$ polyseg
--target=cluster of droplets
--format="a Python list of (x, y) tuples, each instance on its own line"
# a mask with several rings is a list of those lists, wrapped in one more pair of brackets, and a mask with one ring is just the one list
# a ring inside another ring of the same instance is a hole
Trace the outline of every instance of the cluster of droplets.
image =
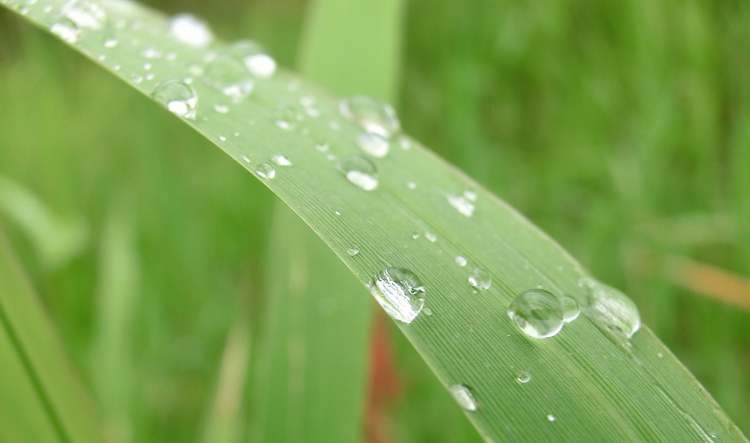
[[(366, 96), (356, 96), (343, 100), (339, 104), (340, 114), (346, 119), (356, 124), (360, 131), (356, 138), (356, 143), (366, 156), (380, 159), (386, 157), (390, 150), (392, 139), (400, 132), (400, 123), (394, 109), (388, 105)], [(378, 183), (376, 167), (368, 168), (367, 177), (363, 177), (363, 171), (357, 171), (352, 175), (347, 168), (347, 164), (353, 164), (349, 159), (346, 163), (342, 162), (342, 170), (349, 181), (356, 186), (367, 191), (371, 191), (377, 188)], [(356, 163), (362, 164), (364, 162), (358, 160)], [(368, 186), (361, 185), (366, 182)], [(357, 156), (363, 158), (367, 157)]]

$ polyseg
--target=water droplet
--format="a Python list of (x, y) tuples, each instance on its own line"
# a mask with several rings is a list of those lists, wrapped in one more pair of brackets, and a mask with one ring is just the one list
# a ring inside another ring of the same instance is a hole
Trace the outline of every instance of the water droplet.
[(424, 306), (424, 297), (425, 289), (418, 277), (412, 272), (402, 268), (388, 267), (377, 275), (370, 285), (370, 291), (376, 300), (389, 316), (398, 321), (409, 324), (420, 314)]
[(263, 162), (258, 165), (255, 170), (256, 174), (262, 178), (269, 180), (275, 178), (276, 174), (276, 170), (271, 164), (267, 162)]
[(379, 183), (377, 177), (377, 169), (373, 163), (368, 159), (362, 156), (357, 155), (343, 159), (340, 163), (339, 167), (349, 182), (366, 191), (371, 191), (376, 189)]
[(530, 382), (532, 377), (530, 372), (526, 371), (520, 371), (516, 377), (517, 382), (521, 384), (525, 384), (529, 382)]
[(359, 254), (359, 249), (355, 247), (353, 247), (346, 250), (348, 255), (353, 257)]
[(389, 138), (400, 129), (400, 123), (393, 108), (389, 105), (385, 104), (366, 96), (354, 96), (340, 102), (339, 108), (342, 115), (356, 123), (367, 132), (379, 135), (384, 138)]
[(292, 130), (296, 127), (296, 123), (302, 118), (301, 115), (296, 112), (294, 108), (287, 106), (283, 106), (276, 108), (273, 112), (273, 116), (274, 124), (281, 129), (287, 131)]
[(226, 114), (230, 111), (229, 110), (228, 106), (220, 104), (218, 104), (214, 106), (214, 110), (218, 113), (222, 114)]
[(533, 289), (522, 292), (514, 299), (507, 310), (507, 315), (521, 331), (530, 337), (538, 339), (543, 339), (551, 337), (559, 333), (564, 324), (563, 319), (563, 313), (559, 300), (551, 293), (542, 289)]
[(472, 272), (468, 277), (468, 281), (471, 286), (476, 290), (486, 290), (490, 288), (492, 282), (490, 273), (486, 270), (481, 268), (475, 268)]
[(97, 30), (102, 28), (105, 24), (107, 18), (106, 13), (100, 6), (92, 2), (84, 0), (72, 0), (65, 4), (63, 8), (63, 15), (73, 22), (81, 29), (85, 28)]
[(579, 305), (575, 299), (567, 295), (562, 295), (559, 299), (563, 314), (563, 319), (565, 323), (571, 323), (579, 317), (580, 313), (580, 309)]
[(428, 307), (425, 307), (423, 310), (424, 314), (427, 316), (431, 316), (433, 315), (433, 311)]
[(476, 202), (477, 198), (477, 196), (476, 192), (469, 190), (468, 190), (464, 192), (464, 197), (469, 200), (473, 202)]
[(375, 133), (363, 132), (357, 138), (357, 144), (363, 151), (372, 156), (380, 158), (384, 157), (388, 154), (390, 147), (388, 140)]
[(143, 52), (143, 56), (148, 59), (158, 59), (162, 57), (162, 52), (152, 47), (148, 47), (150, 48), (146, 48)]
[(168, 110), (178, 116), (188, 119), (194, 119), (196, 115), (198, 100), (195, 90), (189, 85), (182, 81), (172, 80), (158, 84), (152, 94), (153, 98), (164, 105)]
[(588, 290), (588, 305), (585, 312), (598, 326), (630, 339), (640, 328), (641, 324), (639, 312), (632, 300), (623, 293), (592, 278), (584, 278), (578, 284)]
[(468, 263), (468, 259), (467, 261), (466, 257), (462, 256), (458, 255), (460, 256), (456, 256), (454, 262), (460, 267), (465, 267)]
[(473, 203), (467, 198), (465, 196), (449, 195), (448, 197), (448, 201), (453, 208), (466, 217), (471, 217), (475, 211), (475, 207)]
[(413, 141), (409, 138), (406, 136), (400, 136), (398, 142), (399, 146), (404, 150), (410, 150), (413, 146)]
[(274, 75), (277, 68), (276, 62), (258, 43), (248, 40), (241, 40), (236, 42), (230, 47), (230, 51), (241, 60), (245, 66), (246, 70), (256, 77), (261, 78), (268, 78)]
[(211, 86), (220, 91), (225, 95), (235, 101), (238, 101), (251, 94), (254, 88), (254, 84), (242, 63), (232, 56), (224, 54), (219, 54), (209, 60), (204, 67), (205, 81)]
[(478, 407), (475, 399), (469, 387), (460, 383), (459, 385), (454, 385), (450, 387), (450, 391), (456, 401), (464, 410), (471, 411), (476, 411)]
[(109, 38), (104, 41), (104, 47), (109, 49), (118, 46), (119, 42), (118, 40), (113, 38)]
[(417, 188), (417, 184), (415, 182), (411, 181), (410, 180), (407, 184), (408, 189), (413, 190)]
[(53, 24), (50, 29), (51, 32), (59, 37), (64, 41), (68, 43), (73, 44), (79, 40), (80, 36), (80, 30), (74, 22), (66, 18), (64, 18)]
[(273, 162), (280, 166), (292, 166), (292, 162), (285, 156), (281, 154), (277, 154), (272, 157)]
[(556, 421), (556, 417), (554, 415), (550, 414), (547, 415), (547, 420), (550, 422), (554, 422)]
[(207, 24), (198, 18), (190, 14), (183, 13), (172, 17), (169, 24), (171, 33), (175, 39), (185, 44), (196, 47), (205, 47), (212, 43), (214, 37), (212, 32)]

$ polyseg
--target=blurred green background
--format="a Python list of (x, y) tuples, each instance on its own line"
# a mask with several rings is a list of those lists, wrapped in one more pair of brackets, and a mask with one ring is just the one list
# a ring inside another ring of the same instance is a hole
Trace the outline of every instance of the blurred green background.
[[(599, 278), (625, 290), (639, 305), (643, 319), (704, 384), (745, 433), (750, 433), (750, 218), (750, 3), (739, 0), (550, 0), (545, 2), (412, 0), (405, 7), (400, 93), (397, 105), (404, 128), (520, 210), (559, 241)], [(263, 296), (263, 268), (274, 200), (251, 176), (167, 113), (58, 42), (0, 11), (0, 216), (85, 381), (112, 416), (111, 433), (116, 441), (201, 441), (209, 421), (231, 330), (253, 320)], [(399, 388), (389, 404), (387, 434), (394, 442), (478, 441), (474, 432), (444, 392), (436, 387), (420, 360), (395, 330), (391, 330)], [(295, 66), (307, 2), (298, 0), (151, 1), (144, 2), (168, 13), (191, 11), (205, 18), (222, 38), (252, 37), (265, 44), (284, 66)]]

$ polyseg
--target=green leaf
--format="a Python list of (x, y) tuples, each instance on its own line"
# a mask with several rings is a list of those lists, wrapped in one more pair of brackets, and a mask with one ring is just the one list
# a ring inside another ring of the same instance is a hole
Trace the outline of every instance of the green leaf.
[(39, 303), (11, 250), (9, 242), (0, 230), (0, 362), (0, 390), (3, 394), (3, 399), (0, 403), (0, 441), (64, 442), (93, 442), (100, 441), (99, 431), (94, 420), (93, 406), (84, 393), (77, 376), (70, 365), (42, 307)]
[[(743, 435), (699, 384), (645, 326), (626, 342), (587, 314), (568, 324), (558, 336), (540, 341), (524, 336), (507, 317), (506, 308), (520, 292), (541, 286), (558, 295), (569, 294), (586, 306), (590, 292), (579, 284), (588, 273), (556, 243), (509, 206), (414, 141), (394, 140), (386, 157), (373, 159), (379, 172), (377, 189), (367, 192), (349, 182), (335, 161), (360, 153), (356, 143), (361, 128), (339, 114), (337, 99), (284, 70), (267, 79), (256, 79), (252, 95), (234, 104), (223, 92), (230, 66), (209, 66), (208, 50), (225, 54), (229, 47), (217, 42), (209, 49), (185, 45), (173, 37), (163, 16), (123, 1), (102, 3), (111, 26), (69, 32), (70, 19), (61, 8), (63, 1), (40, 1), (22, 7), (25, 17), (47, 29), (54, 27), (81, 51), (145, 94), (151, 95), (161, 80), (183, 81), (189, 77), (198, 98), (195, 119), (185, 121), (257, 176), (320, 236), (362, 283), (368, 284), (389, 265), (410, 270), (423, 285), (425, 302), (432, 314), (422, 313), (412, 323), (398, 325), (445, 386), (467, 385), (478, 407), (465, 413), (487, 440), (560, 441), (633, 441), (746, 441)], [(476, 268), (485, 270), (493, 283), (487, 290), (473, 292), (466, 279)], [(318, 118), (300, 109), (301, 97), (314, 97)], [(272, 166), (271, 158), (282, 153), (294, 166)], [(515, 381), (520, 371), (529, 371), (533, 380), (523, 385)], [(187, 116), (192, 101), (169, 107)], [(152, 59), (145, 56), (149, 48), (170, 56)], [(458, 201), (467, 190), (475, 194), (477, 202)], [(459, 255), (467, 258), (468, 267), (457, 266), (454, 260)], [(356, 245), (361, 252), (353, 257), (345, 252)], [(15, 1), (2, 1), (16, 10), (22, 9)], [(315, 147), (328, 145), (328, 153)], [(215, 111), (227, 105), (228, 113)]]

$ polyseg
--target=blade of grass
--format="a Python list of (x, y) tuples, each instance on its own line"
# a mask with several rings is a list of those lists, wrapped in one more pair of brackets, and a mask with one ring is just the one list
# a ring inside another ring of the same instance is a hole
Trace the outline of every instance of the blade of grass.
[(78, 442), (95, 442), (100, 440), (94, 418), (93, 407), (65, 356), (62, 347), (49, 324), (48, 320), (11, 251), (9, 242), (0, 230), (0, 334), (3, 375), (0, 379), (0, 390), (3, 394), (3, 399), (0, 403), (0, 435), (3, 441)]
[[(352, 442), (362, 438), (368, 361), (368, 340), (371, 325), (370, 300), (354, 277), (319, 239), (281, 203), (274, 213), (274, 233), (269, 250), (267, 309), (262, 319), (267, 323), (255, 359), (261, 369), (255, 379), (253, 391), (264, 395), (255, 396), (250, 408), (254, 417), (263, 418), (250, 424), (256, 441)], [(302, 71), (337, 93), (366, 93), (391, 101), (395, 90), (395, 67), (397, 56), (399, 1), (336, 1), (318, 0), (311, 6), (302, 55)], [(344, 20), (354, 12), (361, 13), (366, 20)], [(347, 46), (341, 48), (337, 36), (346, 35)], [(361, 77), (355, 74), (365, 69), (369, 76)], [(369, 29), (357, 28), (364, 21)], [(335, 386), (326, 390), (315, 387)], [(327, 417), (339, 417), (334, 422)], [(345, 58), (347, 63), (337, 63)]]
[(97, 326), (97, 332), (90, 360), (96, 393), (101, 406), (105, 432), (109, 443), (125, 443), (133, 440), (133, 397), (137, 385), (134, 361), (133, 346), (135, 309), (139, 298), (139, 269), (133, 229), (125, 207), (120, 204), (111, 211), (103, 231), (100, 251)]
[[(102, 32), (87, 30), (75, 34), (73, 46), (145, 94), (152, 94), (158, 79), (185, 80), (188, 76), (199, 100), (196, 118), (185, 120), (258, 177), (300, 216), (333, 250), (362, 283), (368, 283), (388, 265), (413, 270), (426, 288), (426, 302), (433, 314), (399, 326), (445, 386), (463, 384), (470, 387), (479, 407), (466, 415), (486, 439), (549, 441), (590, 439), (601, 441), (642, 440), (657, 441), (746, 440), (703, 388), (645, 326), (626, 344), (585, 315), (567, 326), (562, 334), (544, 342), (525, 338), (505, 316), (506, 307), (521, 291), (541, 286), (559, 294), (566, 293), (585, 304), (589, 294), (578, 282), (589, 274), (557, 244), (509, 206), (414, 141), (393, 144), (390, 155), (374, 160), (379, 170), (377, 191), (368, 193), (348, 182), (331, 158), (313, 147), (323, 140), (337, 159), (357, 153), (356, 142), (361, 129), (338, 113), (338, 101), (320, 89), (283, 70), (258, 82), (251, 98), (231, 104), (220, 86), (227, 71), (200, 68), (211, 61), (206, 49), (185, 45), (171, 35), (162, 16), (128, 2), (100, 2), (115, 25)], [(54, 26), (60, 34), (62, 2), (45, 0), (23, 8), (24, 17), (47, 29)], [(492, 281), (490, 289), (474, 294), (466, 279), (474, 268), (486, 270)], [(452, 207), (449, 197), (459, 195), (472, 190), (474, 211)], [(271, 158), (282, 152), (296, 166), (279, 168), (271, 175)], [(312, 97), (318, 118), (307, 118), (299, 107), (303, 97)], [(514, 382), (519, 370), (532, 372), (534, 381), (522, 385)], [(154, 60), (143, 55), (151, 47), (172, 56)], [(455, 266), (454, 259), (458, 254), (468, 258), (470, 268)], [(366, 252), (350, 257), (346, 252), (354, 243)], [(225, 52), (229, 49), (217, 41), (211, 51)], [(1, 0), (16, 10), (21, 7), (13, 0)], [(114, 47), (104, 45), (113, 38), (119, 43)], [(229, 103), (227, 114), (216, 110)], [(423, 236), (412, 241), (414, 231)], [(146, 82), (143, 74), (156, 76)]]

